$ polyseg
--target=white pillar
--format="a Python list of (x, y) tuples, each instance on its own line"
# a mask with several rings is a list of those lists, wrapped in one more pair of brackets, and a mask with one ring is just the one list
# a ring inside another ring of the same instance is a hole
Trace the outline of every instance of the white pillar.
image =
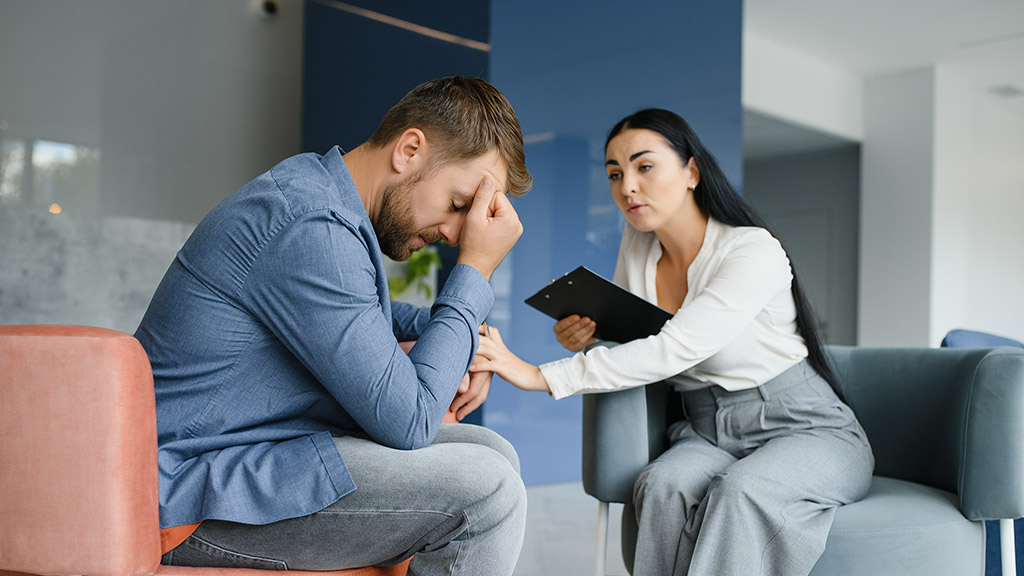
[(876, 346), (928, 346), (930, 303), (934, 146), (934, 72), (930, 68), (869, 78), (865, 81), (862, 165), (860, 261), (858, 317), (858, 344)]
[(935, 69), (934, 98), (935, 106), (934, 125), (931, 248), (931, 291), (928, 346), (937, 346), (948, 331), (954, 328), (981, 328), (971, 324), (969, 287), (970, 283), (969, 264), (971, 256), (971, 214), (975, 205), (973, 188), (982, 182), (977, 178), (972, 137), (971, 84), (957, 73), (939, 66)]

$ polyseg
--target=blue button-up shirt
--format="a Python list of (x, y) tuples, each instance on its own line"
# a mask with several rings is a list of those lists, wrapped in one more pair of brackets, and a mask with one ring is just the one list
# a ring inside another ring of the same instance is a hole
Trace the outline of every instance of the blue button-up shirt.
[[(317, 512), (356, 488), (331, 436), (357, 435), (397, 449), (417, 449), (431, 443), (478, 345), (477, 331), (494, 301), (489, 284), (474, 268), (457, 265), (430, 310), (390, 302), (381, 252), (366, 211), (338, 148), (323, 155), (306, 154), (287, 159), (225, 199), (205, 217), (175, 258), (159, 287), (135, 335), (148, 353), (154, 371), (159, 449), (160, 526), (168, 527), (211, 519), (261, 524)], [(399, 348), (398, 340), (419, 340), (408, 356)]]

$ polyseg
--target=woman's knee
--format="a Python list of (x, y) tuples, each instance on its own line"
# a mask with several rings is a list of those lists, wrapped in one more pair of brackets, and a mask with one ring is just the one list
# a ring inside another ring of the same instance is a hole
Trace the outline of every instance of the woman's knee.
[(709, 484), (707, 495), (709, 502), (714, 501), (720, 505), (720, 503), (727, 503), (731, 505), (748, 505), (769, 497), (765, 477), (741, 472), (725, 472), (714, 477)]
[(698, 504), (702, 498), (707, 486), (710, 476), (688, 473), (674, 466), (655, 460), (646, 466), (638, 475), (634, 483), (633, 503), (638, 511), (642, 511), (645, 505), (659, 507), (663, 505), (677, 506), (682, 503), (683, 508), (687, 509)]

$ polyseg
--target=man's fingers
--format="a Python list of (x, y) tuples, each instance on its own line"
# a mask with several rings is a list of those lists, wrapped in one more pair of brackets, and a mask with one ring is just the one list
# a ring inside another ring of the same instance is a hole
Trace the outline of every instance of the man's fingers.
[(511, 203), (505, 193), (494, 193), (492, 199), (490, 207), (491, 209), (491, 213), (496, 217), (500, 217), (510, 211), (514, 213), (514, 209)]
[(470, 214), (478, 214), (483, 210), (483, 217), (489, 217), (493, 212), (492, 205), (495, 197), (500, 195), (495, 193), (494, 182), (489, 176), (484, 178), (478, 187), (470, 209)]
[(469, 375), (471, 382), (469, 391), (457, 395), (452, 404), (450, 410), (456, 413), (456, 419), (461, 420), (467, 415), (472, 412), (482, 404), (488, 396), (492, 374), (491, 372), (474, 372)]
[(456, 411), (456, 418), (461, 421), (464, 417), (471, 413), (479, 407), (483, 403), (485, 399), (483, 397), (479, 397), (468, 403)]

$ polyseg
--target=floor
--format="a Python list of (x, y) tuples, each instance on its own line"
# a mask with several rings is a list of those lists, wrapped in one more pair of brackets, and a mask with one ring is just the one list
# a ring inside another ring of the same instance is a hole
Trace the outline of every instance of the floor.
[[(529, 487), (527, 520), (525, 540), (520, 559), (514, 572), (514, 576), (592, 576), (594, 572), (597, 508), (597, 500), (584, 493), (581, 483), (568, 483)], [(621, 505), (612, 504), (609, 513), (608, 548), (605, 576), (629, 576), (621, 558), (620, 531)]]

